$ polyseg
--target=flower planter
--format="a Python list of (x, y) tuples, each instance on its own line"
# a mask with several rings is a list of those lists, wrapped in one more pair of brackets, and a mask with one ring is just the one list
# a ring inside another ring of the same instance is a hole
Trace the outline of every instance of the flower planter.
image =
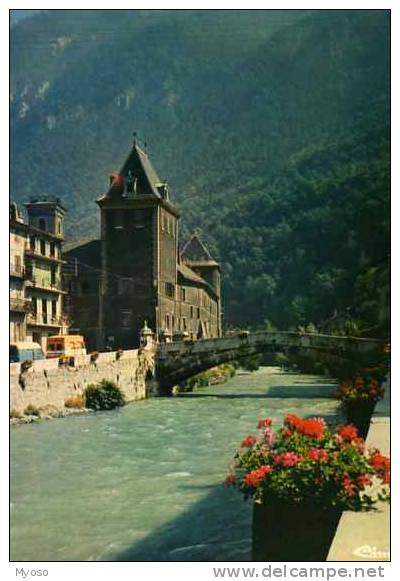
[[(243, 439), (240, 448), (235, 455), (235, 463), (225, 482), (238, 488), (246, 499), (253, 498), (255, 502), (253, 517), (253, 561), (321, 561), (326, 560), (343, 510), (359, 511), (370, 508), (379, 501), (390, 501), (390, 459), (376, 450), (365, 450), (365, 444), (354, 425), (341, 425), (332, 430), (328, 428), (323, 418), (301, 418), (293, 414), (288, 414), (279, 430), (273, 431), (271, 417), (258, 421), (259, 436), (249, 435)], [(377, 493), (371, 494), (371, 484), (375, 487)]]
[(351, 402), (344, 402), (344, 407), (347, 419), (348, 422), (355, 425), (358, 429), (360, 436), (364, 439), (367, 435), (371, 418), (376, 402), (372, 400), (356, 400)]
[(285, 503), (277, 501), (269, 504), (254, 503), (253, 514), (252, 539), (252, 560), (257, 561), (322, 561), (326, 559), (336, 531), (342, 511), (336, 508), (322, 509), (311, 502), (293, 503)]

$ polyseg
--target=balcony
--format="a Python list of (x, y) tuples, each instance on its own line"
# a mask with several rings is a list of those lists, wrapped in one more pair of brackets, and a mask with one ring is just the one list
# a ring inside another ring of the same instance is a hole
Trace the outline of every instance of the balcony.
[(61, 281), (57, 280), (53, 283), (47, 279), (29, 275), (26, 275), (26, 286), (32, 288), (36, 288), (40, 290), (43, 290), (51, 292), (55, 292), (59, 294), (66, 294), (66, 291), (62, 290)]
[(59, 257), (58, 257), (50, 255), (46, 255), (39, 252), (29, 247), (25, 249), (25, 255), (31, 258), (36, 258), (34, 259), (40, 260), (42, 259), (50, 262), (56, 264), (64, 264), (67, 262)]
[(25, 270), (23, 266), (21, 265), (17, 266), (13, 264), (10, 264), (10, 270), (9, 268), (10, 277), (21, 278), (21, 279), (24, 278), (25, 272)]
[(54, 316), (44, 313), (31, 313), (33, 312), (27, 314), (27, 322), (29, 325), (42, 326), (55, 327), (59, 328), (68, 326), (68, 319), (64, 316)]
[(30, 305), (30, 301), (29, 300), (17, 297), (10, 297), (10, 311), (17, 312), (26, 312), (28, 309)]

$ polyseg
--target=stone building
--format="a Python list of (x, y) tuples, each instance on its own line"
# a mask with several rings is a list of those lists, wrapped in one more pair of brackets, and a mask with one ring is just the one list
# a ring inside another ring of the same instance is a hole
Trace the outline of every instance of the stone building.
[(68, 333), (68, 325), (63, 313), (63, 299), (66, 293), (62, 288), (61, 276), (63, 231), (64, 216), (66, 211), (58, 199), (52, 198), (33, 199), (25, 205), (29, 222), (24, 221), (16, 205), (12, 203), (10, 209), (10, 341), (36, 341), (45, 349), (47, 336)]
[(146, 152), (135, 142), (120, 172), (111, 175), (108, 191), (97, 200), (101, 215), (101, 238), (66, 247), (65, 279), (70, 296), (69, 312), (74, 330), (85, 334), (90, 347), (137, 347), (139, 338), (139, 332), (146, 320), (160, 342), (180, 338), (196, 339), (221, 336), (221, 288), (220, 267), (196, 235), (179, 251), (179, 211), (170, 199), (167, 183), (159, 179)]

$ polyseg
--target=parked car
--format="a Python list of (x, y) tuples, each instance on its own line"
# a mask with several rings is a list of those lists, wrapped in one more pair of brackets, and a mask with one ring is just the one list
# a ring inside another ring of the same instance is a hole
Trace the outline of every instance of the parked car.
[(47, 347), (46, 358), (58, 358), (62, 356), (69, 357), (80, 355), (85, 355), (87, 354), (84, 337), (80, 335), (61, 335), (59, 336), (51, 336), (47, 338)]
[(10, 344), (9, 357), (9, 363), (21, 363), (27, 361), (41, 360), (45, 358), (45, 356), (41, 347), (38, 343), (34, 342), (19, 342)]

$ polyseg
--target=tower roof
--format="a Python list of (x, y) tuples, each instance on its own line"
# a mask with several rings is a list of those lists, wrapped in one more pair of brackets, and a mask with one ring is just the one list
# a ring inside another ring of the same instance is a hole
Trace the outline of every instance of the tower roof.
[(167, 186), (159, 178), (147, 154), (135, 141), (129, 154), (125, 162), (119, 172), (112, 175), (113, 179), (107, 192), (104, 198), (119, 198), (123, 196), (128, 179), (132, 182), (132, 188), (136, 196), (150, 196), (163, 199), (162, 190)]
[(210, 253), (207, 248), (195, 232), (182, 248), (181, 256), (183, 261), (192, 265), (196, 264), (199, 265), (216, 265), (218, 264), (212, 257)]

